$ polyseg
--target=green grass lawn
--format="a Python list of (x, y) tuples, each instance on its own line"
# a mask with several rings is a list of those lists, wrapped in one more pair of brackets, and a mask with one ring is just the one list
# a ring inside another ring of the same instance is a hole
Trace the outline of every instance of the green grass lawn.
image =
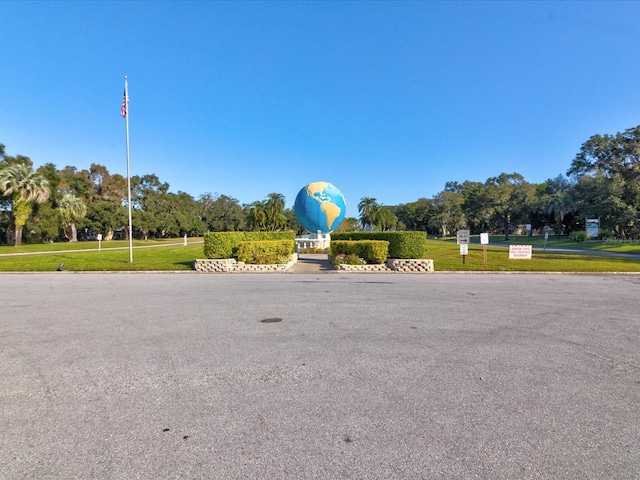
[(181, 239), (133, 241), (134, 247), (159, 247), (157, 248), (133, 248), (133, 263), (129, 263), (129, 241), (118, 241), (102, 242), (102, 251), (70, 252), (61, 250), (85, 250), (98, 248), (97, 242), (62, 243), (42, 245), (27, 245), (20, 247), (0, 247), (0, 254), (9, 254), (21, 252), (45, 252), (44, 254), (9, 257), (0, 257), (0, 271), (21, 271), (25, 272), (44, 271), (56, 271), (60, 264), (64, 264), (64, 271), (138, 271), (193, 270), (193, 260), (203, 257), (202, 239), (189, 239), (189, 244), (184, 246)]
[[(20, 247), (0, 247), (0, 254), (27, 253), (43, 252), (24, 256), (0, 256), (0, 272), (21, 272), (56, 271), (61, 263), (64, 271), (189, 271), (193, 269), (193, 261), (203, 257), (202, 238), (188, 239), (188, 245), (184, 246), (181, 239), (134, 241), (134, 247), (150, 247), (133, 249), (133, 263), (129, 262), (128, 241), (118, 241), (102, 242), (102, 250), (97, 252), (97, 242), (60, 243), (41, 245), (27, 245)], [(489, 245), (487, 249), (488, 265), (483, 265), (483, 250), (478, 237), (472, 237), (469, 252), (463, 265), (458, 245), (451, 239), (427, 241), (427, 258), (433, 259), (436, 271), (498, 271), (567, 272), (640, 272), (640, 257), (630, 259), (581, 254), (534, 251), (532, 260), (508, 260), (508, 248)], [(640, 254), (640, 245), (628, 244), (605, 244), (601, 242), (587, 242), (575, 243), (565, 240), (550, 239), (546, 246), (587, 250), (592, 249)], [(510, 244), (533, 244), (536, 249), (544, 243), (525, 241), (531, 238), (538, 241), (537, 237), (512, 236)], [(504, 244), (504, 237), (492, 235), (490, 242)], [(71, 249), (88, 251), (75, 252), (63, 251)]]
[[(640, 256), (636, 259), (607, 257), (585, 254), (545, 252), (534, 250), (531, 260), (509, 260), (508, 248), (491, 246), (487, 246), (487, 266), (483, 262), (483, 246), (473, 243), (469, 245), (469, 252), (463, 265), (459, 247), (454, 241), (428, 240), (427, 257), (433, 259), (436, 271), (529, 271), (542, 272), (546, 271), (555, 272), (640, 272)], [(508, 243), (515, 244), (528, 244), (522, 240), (529, 237), (522, 237)], [(565, 248), (574, 248), (570, 246), (561, 245)], [(637, 248), (634, 253), (640, 253)]]
[[(98, 249), (99, 245), (99, 241), (83, 241), (75, 243), (63, 242), (40, 244), (28, 244), (17, 247), (11, 246), (0, 246), (0, 254), (26, 253), (33, 252), (50, 252), (74, 250), (85, 250)], [(135, 240), (132, 242), (134, 247), (147, 246), (177, 244), (183, 244), (183, 238), (171, 238), (167, 239)], [(128, 248), (129, 244), (128, 240), (111, 240), (100, 242), (100, 249)], [(188, 243), (203, 242), (202, 238), (195, 237), (193, 238), (188, 238)]]
[[(558, 240), (556, 236), (550, 236), (546, 243), (546, 248), (561, 248), (583, 250), (597, 250), (624, 253), (635, 253), (640, 254), (640, 241), (617, 242), (613, 241), (590, 240), (582, 242), (573, 242), (567, 237), (562, 237)], [(517, 235), (511, 235), (508, 241), (505, 240), (503, 235), (490, 235), (490, 245), (532, 245), (535, 249), (544, 248), (545, 244), (544, 236), (540, 235), (529, 236)], [(456, 243), (456, 236), (439, 239), (442, 241), (450, 243)], [(480, 239), (479, 235), (473, 235), (471, 238), (471, 244), (480, 244)]]

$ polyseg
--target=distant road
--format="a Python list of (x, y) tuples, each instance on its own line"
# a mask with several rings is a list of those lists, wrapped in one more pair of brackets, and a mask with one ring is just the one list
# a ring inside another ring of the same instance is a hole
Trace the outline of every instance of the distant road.
[[(613, 252), (601, 250), (593, 250), (579, 249), (563, 248), (532, 246), (533, 251), (542, 252), (546, 252), (565, 253), (586, 255), (605, 256), (627, 258), (631, 258), (640, 260), (640, 253), (617, 252)], [(488, 246), (497, 247), (501, 247), (508, 248), (511, 244), (493, 243)]]

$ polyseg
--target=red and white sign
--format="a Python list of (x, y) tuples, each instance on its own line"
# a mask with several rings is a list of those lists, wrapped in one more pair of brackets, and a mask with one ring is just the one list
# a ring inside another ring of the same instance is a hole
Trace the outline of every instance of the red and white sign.
[(510, 245), (509, 250), (509, 259), (532, 259), (532, 245)]

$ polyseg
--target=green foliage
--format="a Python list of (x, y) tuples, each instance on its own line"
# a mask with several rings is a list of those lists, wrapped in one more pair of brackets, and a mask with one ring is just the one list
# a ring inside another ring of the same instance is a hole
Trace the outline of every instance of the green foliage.
[(367, 227), (372, 228), (374, 223), (374, 218), (373, 218), (375, 210), (379, 207), (379, 205), (376, 198), (370, 197), (363, 197), (358, 205), (358, 210), (360, 214), (360, 221), (363, 228)]
[(601, 230), (600, 231), (600, 238), (603, 240), (609, 240), (613, 238), (614, 236), (612, 231), (608, 229), (603, 229)]
[(354, 232), (332, 233), (332, 247), (335, 240), (383, 240), (389, 242), (388, 256), (391, 258), (423, 258), (426, 254), (426, 237), (424, 232), (406, 231), (398, 232)]
[(62, 217), (65, 229), (65, 236), (72, 242), (77, 242), (77, 231), (75, 221), (85, 217), (87, 212), (87, 208), (83, 201), (77, 197), (71, 194), (66, 194), (62, 196), (59, 205), (59, 210)]
[(627, 238), (638, 239), (640, 238), (640, 228), (634, 225), (634, 226), (629, 227), (626, 231)]
[(245, 206), (246, 218), (246, 223), (249, 230), (268, 230), (275, 231), (285, 229), (290, 223), (291, 218), (285, 214), (285, 196), (279, 193), (275, 192), (269, 194), (266, 200), (253, 202), (249, 205)]
[(457, 192), (448, 190), (444, 190), (436, 195), (433, 200), (433, 209), (431, 223), (438, 226), (442, 236), (446, 236), (456, 231), (461, 228), (466, 226), (466, 222), (462, 206), (464, 201), (464, 194)]
[(52, 207), (49, 201), (39, 205), (35, 205), (33, 213), (25, 225), (25, 236), (28, 242), (33, 243), (51, 242), (64, 238), (64, 234), (62, 226), (62, 218), (59, 209)]
[(601, 226), (611, 230), (621, 237), (628, 236), (628, 231), (637, 219), (640, 211), (640, 142), (640, 125), (612, 135), (594, 135), (584, 143), (572, 163), (567, 173), (577, 180), (574, 196), (581, 217), (601, 218)]
[(295, 249), (295, 239), (289, 239), (287, 240), (273, 240), (251, 241), (244, 241), (239, 243), (236, 254), (238, 261), (253, 264), (279, 264), (286, 263), (293, 253)]
[(39, 204), (44, 202), (50, 197), (50, 189), (48, 181), (41, 175), (33, 171), (30, 161), (26, 161), (10, 164), (0, 169), (0, 194), (12, 198), (12, 213), (14, 218), (15, 232), (14, 242), (17, 247), (22, 244), (22, 230), (32, 212), (33, 204)]
[(224, 195), (213, 195), (210, 193), (201, 194), (199, 201), (201, 208), (201, 215), (207, 231), (236, 231), (243, 230), (245, 225), (245, 220), (243, 211), (237, 199)]
[(587, 237), (586, 232), (582, 231), (575, 231), (570, 234), (570, 240), (573, 242), (582, 242), (587, 240)]
[(354, 217), (346, 217), (340, 225), (334, 229), (334, 232), (345, 232), (360, 231), (361, 229), (360, 223), (358, 219)]
[(88, 228), (92, 231), (102, 233), (105, 240), (110, 240), (114, 230), (127, 224), (128, 220), (127, 209), (121, 205), (110, 201), (102, 200), (94, 200), (87, 205), (87, 213), (85, 219), (80, 219), (76, 222), (78, 227), (84, 228)]
[(350, 265), (363, 265), (367, 262), (355, 254), (350, 254), (346, 255), (341, 253), (335, 256), (333, 260), (333, 265), (336, 266), (343, 264)]
[(241, 242), (271, 240), (290, 240), (295, 242), (295, 232), (209, 232), (204, 235), (204, 256), (207, 258), (231, 258), (236, 256), (238, 248)]
[(434, 212), (434, 208), (433, 201), (425, 198), (421, 198), (416, 201), (398, 206), (395, 213), (399, 221), (408, 229), (416, 231), (428, 231), (430, 226), (430, 219)]
[(381, 264), (386, 262), (388, 256), (389, 242), (382, 240), (331, 240), (331, 254), (336, 257), (340, 255), (354, 255), (363, 259), (368, 263), (375, 264)]

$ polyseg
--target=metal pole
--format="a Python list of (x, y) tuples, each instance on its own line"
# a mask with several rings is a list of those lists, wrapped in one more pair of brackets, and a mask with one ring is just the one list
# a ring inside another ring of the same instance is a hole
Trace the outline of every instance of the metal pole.
[(129, 110), (128, 105), (129, 101), (128, 92), (128, 83), (127, 76), (124, 76), (124, 81), (125, 97), (123, 100), (125, 103), (126, 113), (125, 117), (126, 129), (126, 144), (127, 166), (127, 181), (128, 203), (129, 240), (129, 251), (130, 263), (133, 263), (132, 229), (132, 209), (131, 194), (130, 171), (129, 133)]

